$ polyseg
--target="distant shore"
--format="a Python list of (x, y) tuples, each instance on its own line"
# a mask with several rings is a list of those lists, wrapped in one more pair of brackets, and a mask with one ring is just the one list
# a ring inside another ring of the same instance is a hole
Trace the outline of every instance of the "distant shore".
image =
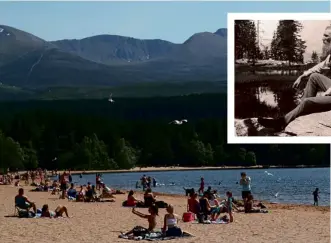
[[(207, 167), (175, 167), (177, 166), (169, 167), (138, 167), (128, 170), (99, 170), (77, 171), (71, 171), (72, 176), (73, 175), (82, 174), (88, 174), (103, 173), (101, 174), (110, 173), (128, 173), (149, 172), (153, 172), (174, 171), (187, 171), (208, 170), (240, 170), (261, 169), (285, 169), (294, 168), (292, 169), (299, 168), (327, 168), (331, 166), (306, 166), (304, 165), (287, 167), (277, 166), (272, 166), (266, 167), (261, 165), (257, 165), (257, 166), (246, 167), (242, 166), (229, 166)], [(61, 172), (63, 171), (58, 171)]]

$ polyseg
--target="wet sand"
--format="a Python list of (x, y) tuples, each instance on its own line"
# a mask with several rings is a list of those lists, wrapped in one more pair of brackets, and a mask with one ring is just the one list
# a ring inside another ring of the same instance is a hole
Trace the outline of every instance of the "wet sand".
[[(0, 218), (0, 230), (1, 242), (71, 242), (96, 242), (100, 243), (113, 242), (132, 242), (128, 240), (118, 238), (119, 232), (125, 232), (137, 225), (147, 226), (145, 220), (137, 217), (131, 213), (131, 209), (122, 207), (121, 203), (126, 199), (126, 195), (116, 195), (116, 202), (112, 203), (108, 202), (92, 203), (71, 202), (60, 199), (58, 195), (52, 195), (48, 192), (29, 192), (30, 187), (25, 187), (27, 197), (32, 201), (36, 202), (38, 209), (44, 204), (49, 204), (51, 210), (55, 209), (58, 204), (67, 206), (71, 218), (47, 219), (22, 219), (11, 217), (4, 217), (14, 215), (14, 198), (17, 193), (17, 188), (13, 186), (0, 186)], [(179, 241), (184, 243), (193, 242), (242, 242), (249, 243), (270, 242), (274, 243), (311, 242), (325, 243), (330, 242), (330, 207), (317, 207), (301, 205), (284, 205), (267, 205), (271, 212), (266, 214), (254, 214), (234, 213), (234, 223), (223, 225), (204, 225), (179, 222), (180, 227), (185, 231), (192, 233), (196, 237), (184, 239), (167, 241), (172, 242)], [(159, 199), (174, 205), (177, 214), (182, 215), (186, 210), (186, 198), (178, 195), (158, 195)], [(161, 228), (165, 209), (160, 209), (157, 228)], [(137, 209), (146, 214), (148, 209)], [(136, 197), (142, 199), (142, 195), (138, 193)]]

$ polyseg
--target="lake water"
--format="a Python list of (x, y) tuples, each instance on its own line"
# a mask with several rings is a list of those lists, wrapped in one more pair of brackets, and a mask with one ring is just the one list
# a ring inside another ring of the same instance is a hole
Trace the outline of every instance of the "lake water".
[(283, 115), (295, 108), (299, 101), (302, 94), (298, 92), (292, 88), (293, 82), (283, 82), (275, 84), (271, 83), (263, 82), (257, 83), (243, 83), (235, 85), (235, 118), (246, 118), (262, 116), (272, 117), (276, 117), (280, 115)]
[[(247, 175), (251, 177), (252, 183), (252, 193), (256, 199), (265, 200), (272, 202), (283, 203), (306, 204), (312, 204), (313, 200), (312, 192), (317, 186), (320, 191), (320, 205), (330, 205), (330, 168), (300, 168), (296, 169), (268, 169), (266, 170), (274, 176), (268, 176), (265, 169), (246, 170)], [(222, 198), (228, 190), (232, 191), (235, 197), (241, 198), (241, 188), (239, 184), (235, 184), (240, 181), (240, 174), (241, 170), (204, 170), (202, 171), (178, 171), (156, 172), (115, 173), (103, 174), (103, 181), (108, 185), (114, 188), (123, 189), (135, 189), (135, 184), (144, 174), (148, 176), (155, 177), (157, 181), (160, 185), (152, 189), (157, 192), (180, 194), (184, 195), (183, 187), (199, 189), (200, 177), (205, 177), (205, 187), (210, 186), (218, 191)], [(76, 175), (73, 176), (73, 181), (79, 184), (85, 184), (88, 182), (95, 184), (95, 173), (88, 175), (83, 175), (83, 179)], [(279, 197), (274, 197), (277, 192)]]

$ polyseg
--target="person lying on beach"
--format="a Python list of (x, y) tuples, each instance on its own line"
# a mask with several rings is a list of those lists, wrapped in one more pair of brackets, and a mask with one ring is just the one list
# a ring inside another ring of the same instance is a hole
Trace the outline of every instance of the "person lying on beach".
[(22, 188), (21, 187), (18, 191), (18, 195), (15, 196), (15, 206), (21, 209), (30, 210), (32, 207), (34, 212), (35, 213), (37, 212), (35, 203), (30, 201), (25, 195), (24, 197), (24, 189)]
[(167, 210), (167, 214), (165, 214), (164, 219), (164, 223), (162, 231), (164, 235), (169, 236), (180, 236), (184, 233), (183, 232), (178, 226), (178, 219), (179, 219), (178, 215), (174, 214), (174, 209), (173, 205), (168, 205), (166, 209)]
[(187, 212), (191, 212), (192, 213), (196, 216), (199, 212), (200, 210), (200, 206), (198, 198), (198, 194), (196, 193), (191, 193), (190, 196), (187, 201)]
[(153, 232), (157, 224), (156, 219), (156, 218), (158, 215), (158, 208), (154, 205), (152, 206), (150, 206), (148, 211), (149, 213), (149, 215), (147, 215), (135, 210), (135, 208), (132, 209), (132, 213), (142, 218), (143, 218), (147, 219), (148, 223), (148, 227), (147, 229), (143, 227), (139, 226), (134, 227), (133, 229), (126, 233), (120, 235), (121, 238), (131, 238), (139, 236), (144, 237), (145, 235), (150, 233)]
[(69, 219), (67, 208), (64, 206), (59, 205), (55, 210), (56, 211), (50, 211), (49, 208), (48, 204), (44, 204), (41, 211), (41, 217), (47, 217), (52, 218), (63, 217), (64, 212), (65, 214)]

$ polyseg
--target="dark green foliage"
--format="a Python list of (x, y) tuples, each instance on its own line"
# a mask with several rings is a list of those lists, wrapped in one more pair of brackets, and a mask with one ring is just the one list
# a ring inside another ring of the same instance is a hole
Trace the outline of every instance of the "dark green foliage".
[[(242, 165), (249, 166), (257, 164), (294, 166), (299, 164), (316, 165), (329, 164), (330, 145), (230, 145), (226, 143), (226, 96), (222, 94), (209, 94), (177, 97), (155, 98), (117, 99), (113, 105), (104, 100), (47, 101), (14, 102), (0, 103), (0, 128), (3, 132), (0, 136), (0, 168), (9, 168), (31, 169), (38, 166), (50, 169), (62, 169), (66, 168), (77, 169), (128, 169), (137, 166), (167, 166), (176, 165), (187, 166)], [(180, 126), (167, 124), (172, 120), (188, 118), (188, 123)]]

